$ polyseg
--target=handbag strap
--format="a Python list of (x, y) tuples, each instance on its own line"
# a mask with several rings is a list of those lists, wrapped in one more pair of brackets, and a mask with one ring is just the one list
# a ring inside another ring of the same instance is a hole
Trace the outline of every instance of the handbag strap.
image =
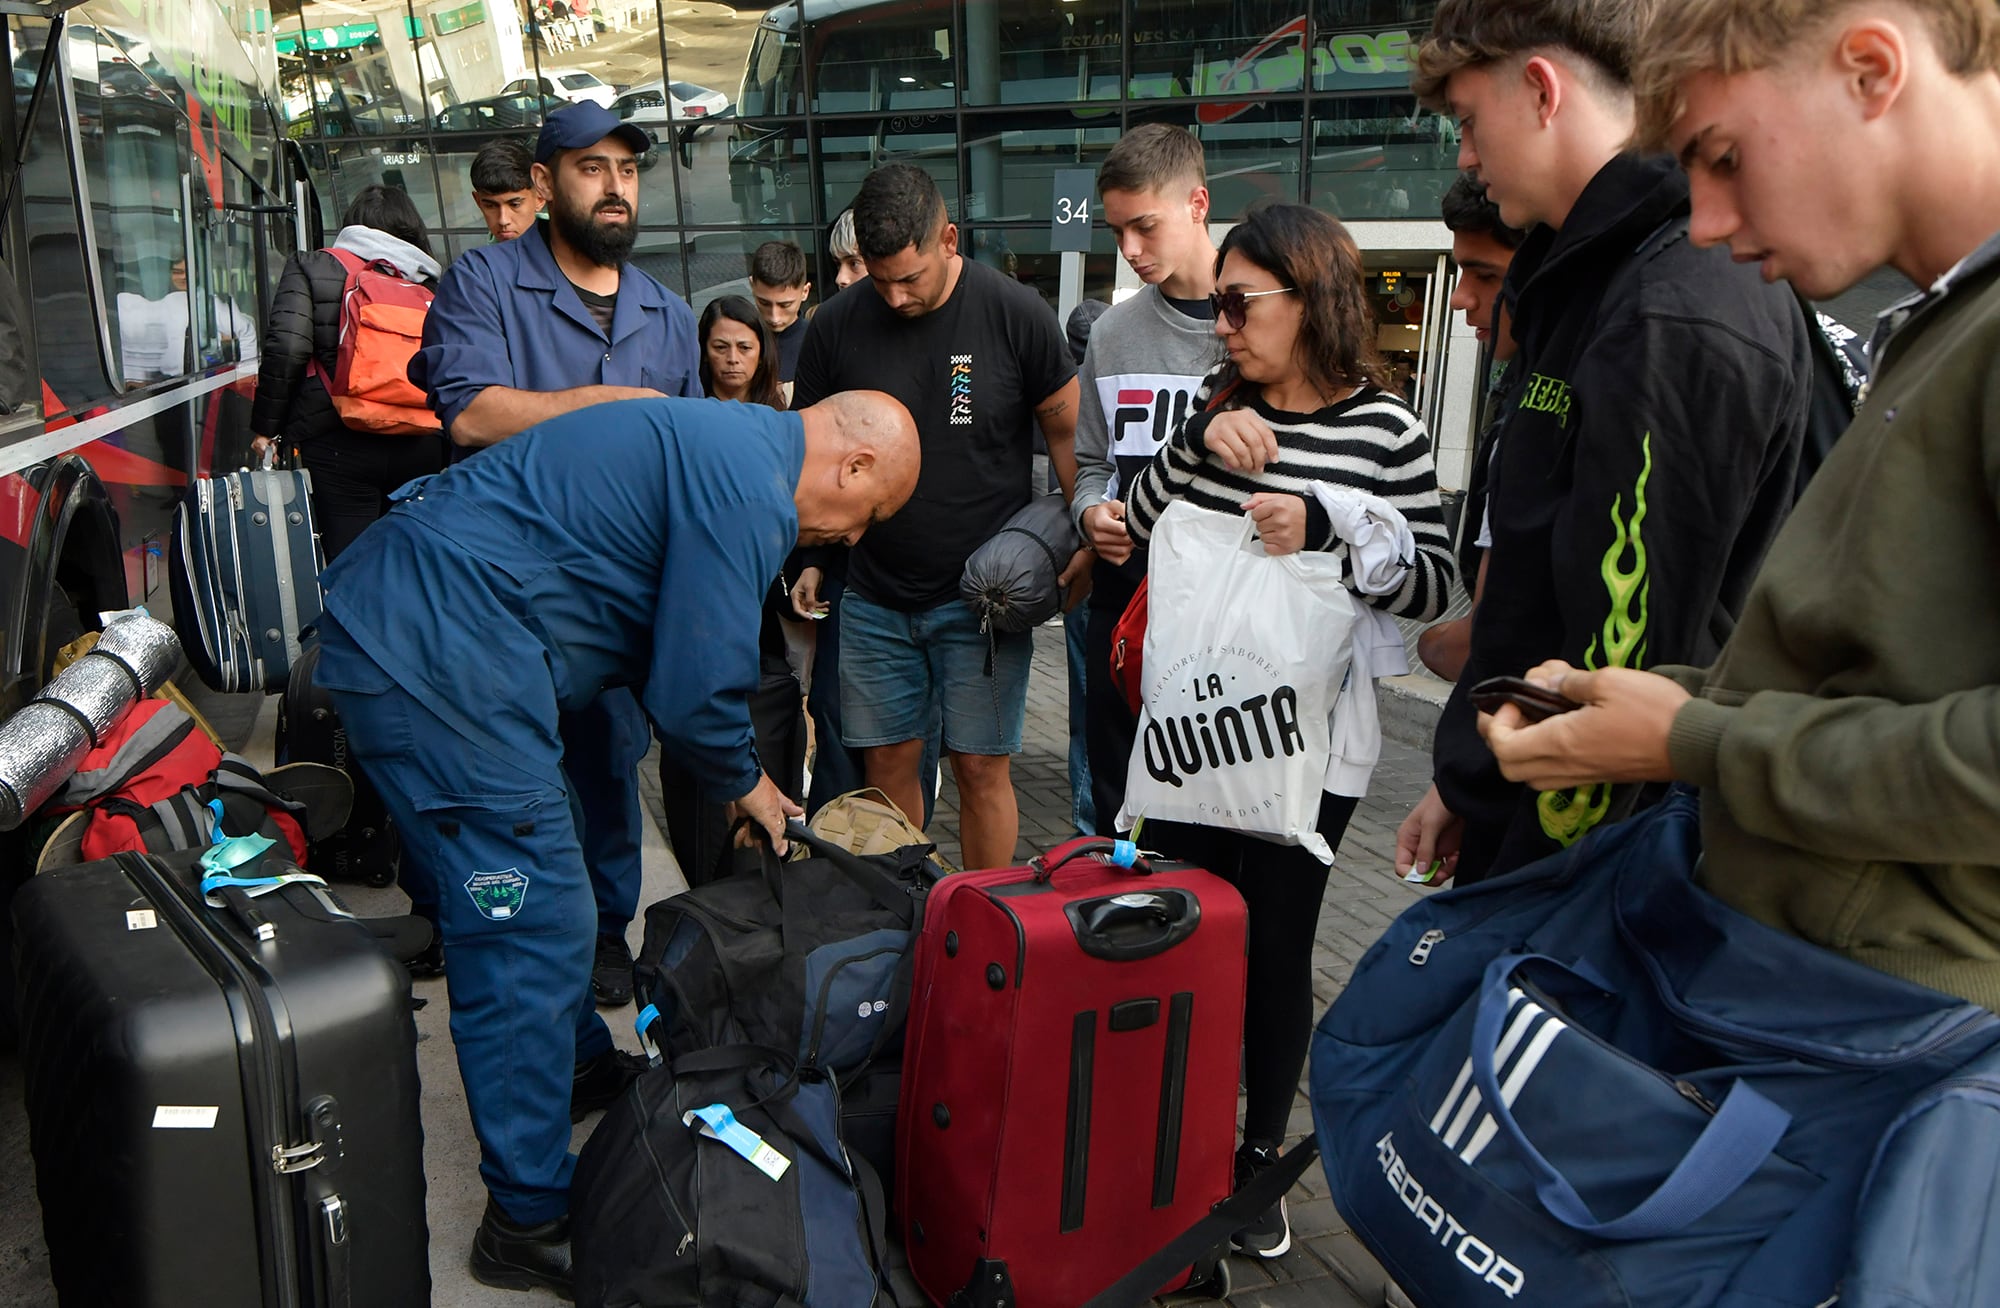
[(1551, 1216), (1577, 1232), (1608, 1240), (1651, 1240), (1682, 1231), (1732, 1195), (1761, 1167), (1791, 1125), (1791, 1115), (1743, 1081), (1735, 1082), (1710, 1121), (1660, 1185), (1624, 1215), (1599, 1221), (1571, 1183), (1532, 1144), (1510, 1110), (1513, 1096), (1504, 1092), (1497, 1075), (1496, 1052), (1512, 1004), (1512, 975), (1524, 964), (1546, 965), (1601, 989), (1583, 969), (1539, 954), (1517, 953), (1494, 958), (1484, 973), (1471, 1039), (1471, 1071), (1485, 1108), (1533, 1178), (1540, 1203)]

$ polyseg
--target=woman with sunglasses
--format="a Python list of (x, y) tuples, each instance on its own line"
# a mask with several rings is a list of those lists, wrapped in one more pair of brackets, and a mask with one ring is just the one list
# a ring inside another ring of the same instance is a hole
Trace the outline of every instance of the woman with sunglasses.
[[(1253, 212), (1224, 238), (1218, 256), (1215, 331), (1227, 353), (1197, 392), (1194, 412), (1129, 489), (1126, 521), (1135, 544), (1143, 545), (1171, 500), (1252, 518), (1267, 554), (1323, 549), (1343, 556), (1343, 579), (1359, 598), (1353, 669), (1334, 712), (1335, 758), (1330, 761), (1316, 830), (1337, 849), (1380, 750), (1371, 677), (1408, 670), (1394, 616), (1427, 621), (1446, 609), (1453, 575), (1451, 545), (1440, 508), (1430, 443), (1421, 421), (1389, 386), (1357, 248), (1339, 221), (1300, 205), (1274, 205)], [(1306, 1056), (1313, 1018), (1311, 956), (1328, 870), (1312, 853), (1233, 831), (1182, 823), (1152, 822), (1143, 827), (1146, 846), (1210, 869), (1239, 888), (1249, 909), (1249, 950), (1244, 1042), (1245, 1124), (1236, 1166), (1239, 1187), (1276, 1158)], [(1290, 1248), (1283, 1201), (1234, 1237), (1243, 1251), (1274, 1258)]]

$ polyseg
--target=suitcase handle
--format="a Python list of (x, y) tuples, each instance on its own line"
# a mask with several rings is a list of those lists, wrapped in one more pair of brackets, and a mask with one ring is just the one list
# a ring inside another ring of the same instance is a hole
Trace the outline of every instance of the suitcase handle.
[(1201, 917), (1200, 901), (1192, 894), (1177, 887), (1126, 892), (1068, 903), (1064, 910), (1080, 948), (1085, 954), (1113, 962), (1130, 962), (1156, 956), (1186, 940), (1198, 928)]
[(1054, 873), (1079, 859), (1088, 858), (1100, 864), (1124, 868), (1139, 876), (1151, 875), (1155, 869), (1151, 861), (1156, 855), (1140, 850), (1132, 842), (1104, 837), (1093, 837), (1073, 841), (1060, 856), (1051, 862), (1046, 855), (1031, 859), (1028, 865), (1036, 882), (1046, 884), (1053, 878)]

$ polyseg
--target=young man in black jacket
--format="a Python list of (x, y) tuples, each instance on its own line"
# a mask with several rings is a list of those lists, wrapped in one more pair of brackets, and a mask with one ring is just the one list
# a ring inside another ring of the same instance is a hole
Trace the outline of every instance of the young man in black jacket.
[(1699, 250), (1688, 240), (1689, 184), (1671, 159), (1627, 153), (1635, 122), (1630, 57), (1655, 0), (1445, 0), (1417, 57), (1416, 93), (1459, 122), (1461, 167), (1475, 169), (1509, 225), (1531, 230), (1507, 276), (1518, 345), (1506, 432), (1491, 470), (1492, 552), (1467, 664), (1436, 731), (1434, 786), (1398, 831), (1397, 870), (1472, 881), (1511, 870), (1570, 844), (1599, 823), (1628, 811), (1636, 796), (1601, 786), (1540, 795), (1505, 780), (1478, 733), (1467, 691), (1489, 676), (1521, 674), (1552, 657), (1590, 668), (1709, 662), (1732, 629), (1751, 579), (1791, 502), (1812, 377), (1808, 326), (1795, 298), (1717, 250)]

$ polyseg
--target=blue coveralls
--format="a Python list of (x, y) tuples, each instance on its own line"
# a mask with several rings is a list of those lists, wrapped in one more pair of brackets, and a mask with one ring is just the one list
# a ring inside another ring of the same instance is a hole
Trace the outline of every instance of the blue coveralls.
[[(566, 790), (558, 717), (614, 687), (636, 687), (647, 717), (717, 802), (742, 797), (759, 779), (747, 699), (758, 683), (760, 603), (798, 533), (793, 497), (805, 451), (802, 419), (756, 406), (675, 399), (630, 401), (565, 414), (396, 493), (397, 504), (328, 570), (319, 680), (330, 690), (355, 752), (403, 833), (404, 853), (439, 885), (453, 1036), (488, 1188), (514, 1221), (537, 1224), (567, 1211), (572, 1067), (610, 1048), (610, 1036), (589, 998), (596, 913)], [(596, 457), (575, 457), (585, 441)]]
[[(495, 385), (533, 391), (556, 391), (594, 384), (648, 387), (670, 395), (701, 396), (696, 318), (686, 303), (635, 266), (624, 267), (608, 340), (553, 259), (545, 220), (516, 240), (475, 248), (460, 256), (442, 280), (410, 372), (448, 428), (484, 387)], [(636, 909), (641, 877), (640, 852), (645, 815), (637, 789), (637, 768), (651, 743), (644, 716), (629, 691), (620, 689), (564, 712), (559, 729), (598, 912), (598, 933), (622, 938)], [(420, 913), (427, 907), (420, 883), (406, 877)]]

